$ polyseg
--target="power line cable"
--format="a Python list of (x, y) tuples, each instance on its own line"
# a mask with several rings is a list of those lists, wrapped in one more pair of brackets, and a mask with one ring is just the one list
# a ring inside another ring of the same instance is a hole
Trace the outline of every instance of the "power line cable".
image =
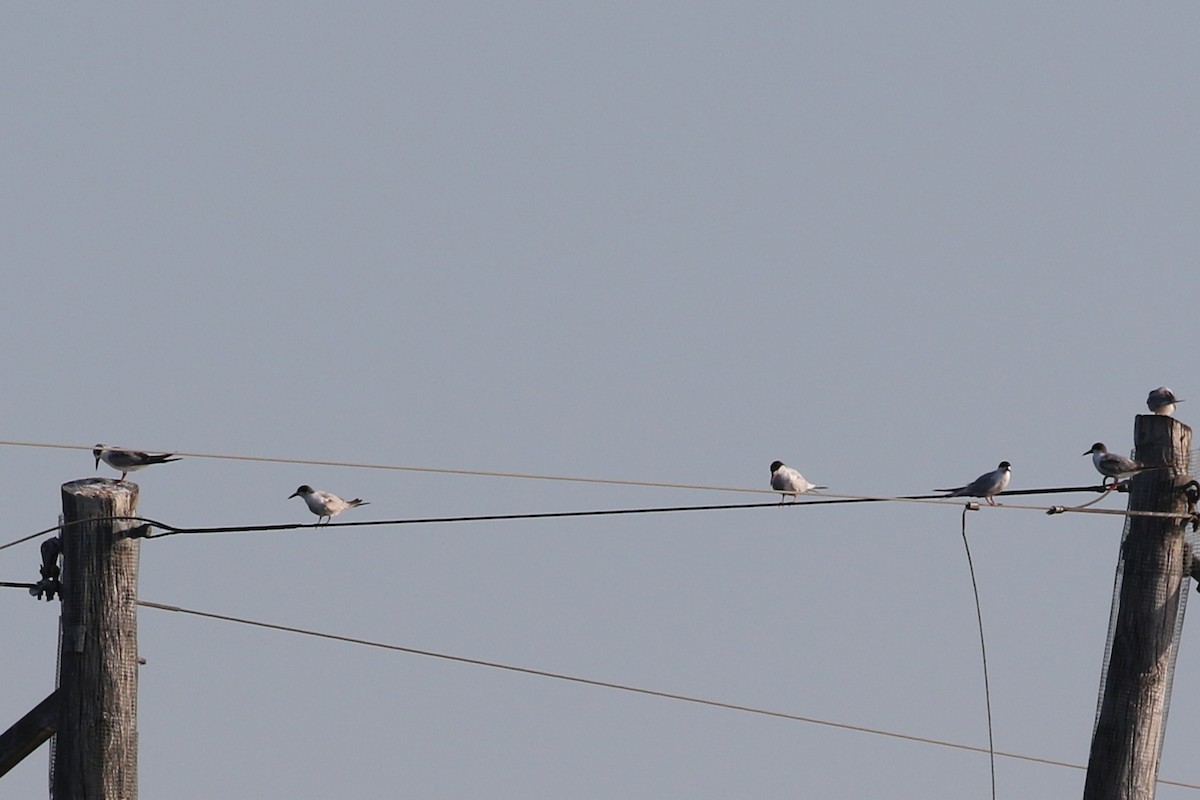
[[(144, 538), (160, 538), (171, 535), (225, 533), (260, 532), (314, 528), (382, 526), (471, 522), (527, 520), (588, 517), (751, 509), (756, 508), (787, 508), (813, 506), (905, 501), (918, 501), (957, 507), (962, 503), (956, 499), (950, 500), (941, 494), (903, 497), (844, 497), (833, 499), (817, 499), (785, 504), (771, 502), (628, 508), (573, 511), (537, 512), (391, 519), (318, 523), (283, 523), (256, 525), (183, 528), (142, 517), (128, 518), (161, 529), (162, 533), (146, 533)], [(1072, 491), (1094, 491), (1096, 487), (1074, 487), (1076, 488), (1016, 490), (1012, 494), (1062, 493)], [(1022, 508), (1018, 506), (1002, 504), (994, 507)], [(1028, 507), (1044, 511), (1053, 507)], [(975, 503), (968, 503), (973, 509), (979, 506)]]
[(43, 535), (54, 533), (62, 529), (64, 525), (60, 524), (29, 534), (0, 546), (0, 551), (31, 540)]
[[(288, 523), (194, 527), (181, 527), (144, 517), (93, 518), (85, 521), (92, 522), (106, 520), (141, 522), (145, 529), (131, 535), (146, 538), (160, 538), (171, 535), (263, 532), (319, 528), (331, 528), (546, 519), (612, 516), (767, 508), (788, 508), (869, 503), (909, 502), (956, 507), (962, 505), (963, 500), (942, 495), (882, 496), (831, 495), (822, 492), (821, 499), (812, 499), (784, 504), (769, 502), (610, 509), (575, 511), (537, 512), (412, 518), (316, 523)], [(1079, 506), (1043, 506), (1002, 503), (992, 506), (967, 501), (969, 508), (1033, 510), (1051, 514), (1059, 514), (1071, 512), (1180, 519), (1179, 515), (1173, 513), (1089, 508), (1090, 503)], [(1106, 492), (1105, 487), (1087, 486), (1011, 490), (999, 496)], [(54, 526), (0, 546), (0, 551), (61, 528)], [(148, 528), (159, 528), (163, 533), (151, 533)]]
[[(602, 680), (443, 653), (325, 632), (147, 601), (139, 600), (138, 605), (148, 608), (334, 641), (523, 674), (712, 707), (919, 743), (983, 754), (993, 753), (998, 757), (1086, 771), (1086, 766), (1064, 761), (989, 749), (955, 742), (805, 716), (758, 707), (651, 689)], [(1200, 784), (1196, 784), (1159, 779), (1158, 783), (1200, 791)]]
[[(838, 498), (809, 500), (781, 505), (775, 502), (626, 508), (577, 511), (538, 512), (414, 518), (317, 523), (288, 523), (261, 525), (186, 528), (176, 527), (145, 518), (132, 518), (160, 529), (163, 533), (147, 533), (145, 538), (159, 538), (170, 535), (191, 534), (258, 532), (312, 528), (380, 526), (569, 518), (751, 509), (756, 508), (786, 508), (867, 503), (902, 502), (920, 502), (943, 506), (959, 507), (963, 501), (939, 495), (896, 497), (843, 496)], [(1075, 507), (998, 504), (986, 508), (1036, 510), (1051, 513), (1078, 511), (1082, 513), (1102, 513), (1110, 510)], [(1097, 491), (1096, 487), (1065, 487), (1056, 489), (1017, 490), (1003, 493), (1007, 495), (1083, 492)], [(1121, 515), (1150, 515), (1174, 518), (1179, 516), (1160, 512), (1112, 511)], [(967, 503), (972, 510), (980, 508), (979, 503)]]

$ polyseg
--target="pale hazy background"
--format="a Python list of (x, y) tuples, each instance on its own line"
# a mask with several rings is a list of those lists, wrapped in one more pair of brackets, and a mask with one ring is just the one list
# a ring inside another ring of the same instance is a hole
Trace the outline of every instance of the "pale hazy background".
[[(1148, 389), (1166, 383), (1182, 397), (1185, 422), (1200, 406), (1194, 339), (1198, 249), (1200, 10), (1196, 5), (881, 3), (272, 3), (9, 5), (0, 34), (4, 439), (765, 488), (774, 458), (841, 492), (902, 494), (963, 482), (1009, 459), (1015, 488), (1096, 483), (1085, 449), (1098, 439), (1125, 453)], [(885, 505), (165, 538), (142, 545), (142, 599), (974, 745), (987, 745), (976, 619), (955, 508)], [(987, 798), (988, 758), (978, 754), (145, 610), (140, 615), (141, 798)], [(997, 748), (1086, 764), (1121, 520), (1001, 509), (969, 517), (989, 652)], [(372, 501), (341, 520), (757, 501), (768, 496), (191, 459), (139, 473), (142, 513), (183, 527), (313, 521), (293, 491), (300, 482)], [(3, 591), (2, 728), (53, 689), (58, 606)], [(60, 483), (96, 474), (86, 451), (2, 447), (6, 541), (56, 523)], [(1161, 777), (1200, 783), (1196, 632), (1185, 626)], [(1026, 800), (1079, 796), (1083, 771), (1000, 759), (999, 796)], [(0, 798), (45, 797), (45, 747), (0, 781)], [(34, 542), (0, 552), (0, 580), (36, 580)], [(1160, 799), (1196, 797), (1197, 791), (1162, 786)]]

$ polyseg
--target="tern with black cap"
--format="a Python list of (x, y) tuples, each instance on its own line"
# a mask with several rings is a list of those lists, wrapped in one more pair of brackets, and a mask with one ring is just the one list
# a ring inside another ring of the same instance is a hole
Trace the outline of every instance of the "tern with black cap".
[(142, 469), (147, 466), (181, 460), (172, 453), (160, 454), (154, 454), (109, 447), (103, 444), (97, 444), (92, 451), (95, 458), (95, 465), (97, 469), (101, 460), (112, 468), (121, 471), (121, 476), (120, 480), (124, 480), (128, 473)]
[(949, 497), (963, 496), (984, 498), (989, 505), (996, 505), (992, 497), (1003, 492), (1009, 482), (1011, 474), (1011, 464), (1007, 461), (1001, 461), (996, 470), (983, 474), (967, 485), (951, 489), (936, 489), (935, 491), (950, 492)]

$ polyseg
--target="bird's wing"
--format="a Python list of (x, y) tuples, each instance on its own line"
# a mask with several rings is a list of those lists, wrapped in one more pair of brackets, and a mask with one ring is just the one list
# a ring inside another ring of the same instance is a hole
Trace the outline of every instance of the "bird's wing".
[(989, 493), (993, 493), (1003, 486), (1004, 478), (1004, 473), (1000, 469), (980, 476), (968, 487), (974, 492), (981, 495), (985, 495)]
[(1139, 464), (1128, 458), (1114, 453), (1106, 453), (1100, 460), (1100, 466), (1107, 470), (1116, 473), (1124, 473), (1137, 471)]
[(144, 453), (139, 453), (131, 451), (117, 450), (110, 450), (101, 457), (112, 466), (118, 468), (142, 465), (146, 456)]

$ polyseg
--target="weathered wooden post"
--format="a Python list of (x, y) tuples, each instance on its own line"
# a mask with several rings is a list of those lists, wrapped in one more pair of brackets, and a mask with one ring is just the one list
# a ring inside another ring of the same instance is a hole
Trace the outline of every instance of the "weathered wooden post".
[(59, 714), (54, 752), (52, 798), (59, 800), (137, 800), (137, 737), (136, 714), (138, 661), (136, 615), (139, 542), (125, 534), (137, 524), (110, 518), (135, 516), (139, 488), (134, 483), (104, 479), (84, 479), (62, 485), (64, 524), (62, 532), (62, 607), (60, 623)]
[(1154, 796), (1177, 646), (1176, 638), (1185, 576), (1192, 569), (1184, 539), (1187, 500), (1178, 480), (1188, 475), (1191, 428), (1168, 416), (1140, 415), (1135, 422), (1135, 450), (1138, 460), (1146, 464), (1167, 464), (1174, 468), (1141, 472), (1131, 479), (1128, 509), (1179, 514), (1179, 518), (1131, 516), (1121, 548), (1122, 566), (1109, 655), (1084, 788), (1083, 800), (1147, 800)]

